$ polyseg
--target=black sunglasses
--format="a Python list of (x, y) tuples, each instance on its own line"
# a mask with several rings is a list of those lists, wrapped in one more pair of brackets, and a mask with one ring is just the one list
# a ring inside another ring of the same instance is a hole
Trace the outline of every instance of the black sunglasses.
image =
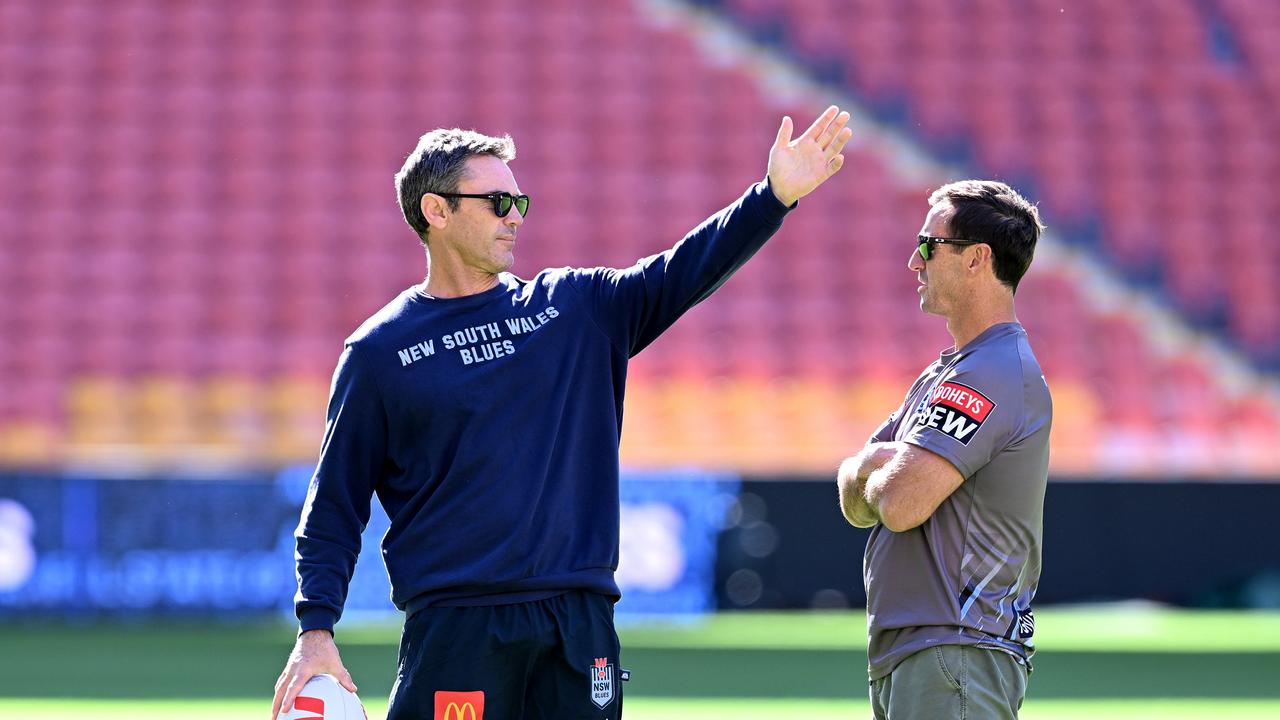
[(492, 209), (495, 215), (500, 218), (506, 217), (514, 206), (523, 218), (527, 213), (527, 209), (531, 198), (527, 194), (516, 195), (503, 191), (483, 194), (441, 193), (435, 194), (448, 198), (468, 198), (487, 199), (492, 202)]
[(921, 234), (923, 235), (918, 235), (918, 245), (917, 249), (923, 260), (928, 261), (932, 254), (931, 249), (934, 244), (948, 244), (960, 246), (980, 244), (984, 241), (960, 239), (958, 238), (951, 238), (935, 237)]

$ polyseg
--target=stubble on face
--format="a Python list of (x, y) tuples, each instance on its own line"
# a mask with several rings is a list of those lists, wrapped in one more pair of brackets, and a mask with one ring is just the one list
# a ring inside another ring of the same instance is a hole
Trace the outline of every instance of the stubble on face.
[[(935, 244), (931, 249), (931, 260), (925, 261), (916, 253), (912, 260), (912, 266), (916, 271), (919, 284), (918, 291), (921, 297), (920, 306), (922, 311), (930, 314), (945, 315), (949, 306), (947, 300), (951, 285), (949, 281), (951, 268), (950, 264), (956, 262), (949, 247)], [(939, 203), (930, 209), (920, 233), (934, 237), (952, 237), (949, 220), (953, 210), (949, 203)]]
[[(514, 249), (518, 226), (524, 221), (514, 207), (506, 217), (500, 219), (493, 213), (491, 202), (481, 199), (462, 199), (454, 220), (460, 224), (457, 247), (464, 264), (482, 272), (495, 274), (509, 270), (514, 265)], [(501, 191), (518, 194), (519, 188), (507, 164), (497, 157), (485, 155), (468, 158), (465, 176), (460, 180), (457, 192), (478, 194)]]

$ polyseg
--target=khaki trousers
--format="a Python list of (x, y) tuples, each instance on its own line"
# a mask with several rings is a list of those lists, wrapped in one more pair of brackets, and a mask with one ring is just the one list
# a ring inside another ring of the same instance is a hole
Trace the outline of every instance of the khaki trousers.
[(1016, 720), (1027, 686), (1028, 668), (1010, 653), (966, 645), (941, 645), (909, 655), (889, 675), (871, 683), (870, 698), (874, 716), (878, 720)]

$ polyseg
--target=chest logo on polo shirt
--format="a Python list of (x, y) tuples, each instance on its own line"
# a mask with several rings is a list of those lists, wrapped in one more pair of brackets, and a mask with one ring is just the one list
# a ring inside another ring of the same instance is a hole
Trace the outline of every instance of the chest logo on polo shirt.
[(942, 383), (928, 396), (923, 400), (917, 414), (916, 424), (936, 429), (967, 446), (995, 407), (995, 403), (979, 391), (961, 383), (951, 381)]
[(603, 708), (611, 702), (614, 696), (614, 675), (613, 664), (607, 662), (607, 658), (595, 658), (594, 663), (589, 672), (591, 683), (591, 700), (598, 708)]

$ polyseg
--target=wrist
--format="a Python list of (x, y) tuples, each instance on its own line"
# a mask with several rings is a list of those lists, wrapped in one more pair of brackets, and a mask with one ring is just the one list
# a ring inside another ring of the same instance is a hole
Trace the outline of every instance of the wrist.
[(769, 189), (774, 198), (785, 208), (789, 210), (794, 208), (799, 198), (797, 197), (792, 197), (788, 194), (779, 190), (771, 178), (767, 175), (765, 179), (765, 184)]
[(876, 443), (867, 447), (862, 462), (859, 468), (859, 478), (864, 483), (871, 474), (888, 464), (897, 455), (898, 443)]

